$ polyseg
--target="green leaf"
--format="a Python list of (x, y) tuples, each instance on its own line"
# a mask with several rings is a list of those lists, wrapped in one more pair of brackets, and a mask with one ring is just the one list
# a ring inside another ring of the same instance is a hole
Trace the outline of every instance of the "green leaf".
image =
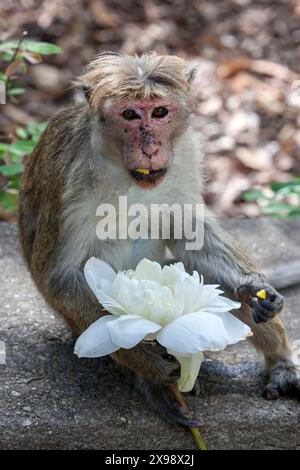
[(4, 153), (8, 151), (9, 147), (9, 144), (1, 143), (0, 144), (0, 153)]
[(0, 52), (9, 51), (13, 51), (15, 49), (17, 44), (18, 44), (19, 40), (10, 40), (12, 41), (7, 41), (0, 44)]
[(9, 213), (14, 212), (16, 211), (18, 204), (18, 192), (14, 190), (4, 192), (0, 192), (0, 204), (4, 211)]
[(279, 213), (283, 213), (283, 212), (287, 213), (294, 207), (290, 205), (291, 204), (277, 202), (273, 202), (267, 206), (262, 208), (262, 213), (266, 215), (276, 214)]
[(300, 178), (294, 178), (294, 179), (288, 182), (273, 182), (271, 185), (271, 189), (275, 192), (276, 192), (284, 188), (292, 188), (292, 187), (300, 185)]
[(27, 39), (29, 40), (24, 40), (22, 43), (22, 47), (31, 52), (35, 52), (44, 55), (57, 54), (62, 53), (62, 49), (58, 46), (51, 43), (44, 42), (40, 42)]
[(19, 126), (16, 130), (16, 133), (19, 138), (24, 140), (28, 138), (28, 134), (26, 130), (24, 128), (20, 127)]
[(24, 94), (26, 90), (25, 88), (11, 88), (10, 90), (9, 88), (8, 94), (12, 96), (18, 96)]
[[(33, 52), (39, 53), (43, 55), (58, 54), (62, 52), (62, 49), (58, 46), (51, 43), (43, 42), (27, 39), (22, 41), (20, 48), (20, 50), (25, 49), (28, 51)], [(19, 41), (17, 38), (16, 40), (8, 41), (0, 45), (0, 52), (6, 52), (10, 53), (10, 52), (15, 50), (19, 45)]]
[(40, 123), (32, 123), (27, 126), (27, 130), (30, 135), (32, 136), (32, 139), (36, 145), (37, 143), (48, 124), (47, 122), (42, 122)]
[(300, 215), (300, 207), (296, 207), (292, 209), (291, 209), (288, 214), (288, 217), (299, 217)]
[(24, 165), (20, 163), (14, 163), (10, 165), (0, 165), (0, 173), (4, 176), (11, 176), (16, 175), (22, 173), (24, 169)]
[(5, 52), (1, 55), (1, 59), (6, 62), (10, 62), (13, 59), (14, 55), (13, 53), (9, 53)]
[(253, 190), (246, 191), (242, 196), (245, 201), (249, 202), (256, 201), (259, 199), (264, 198), (262, 191), (253, 189)]
[(18, 191), (20, 187), (21, 179), (21, 175), (14, 175), (10, 176), (10, 179), (8, 184), (7, 189), (13, 189)]
[(23, 163), (23, 158), (25, 158), (21, 155), (15, 154), (11, 154), (11, 159), (13, 163)]
[(5, 42), (1, 44), (0, 45), (0, 52), (5, 52), (3, 51), (10, 50), (11, 48), (11, 41), (7, 41), (9, 42)]
[(10, 145), (8, 150), (13, 154), (23, 156), (30, 154), (33, 150), (35, 146), (35, 142), (31, 140), (20, 140)]
[(296, 195), (296, 196), (300, 194), (300, 185), (294, 185), (296, 186), (286, 187), (282, 188), (276, 192), (276, 199), (282, 199), (291, 195)]

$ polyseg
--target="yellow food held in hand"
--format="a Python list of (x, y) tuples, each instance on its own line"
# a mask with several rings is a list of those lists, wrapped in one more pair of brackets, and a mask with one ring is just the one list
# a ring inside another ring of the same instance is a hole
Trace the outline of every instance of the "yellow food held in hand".
[(149, 169), (137, 168), (139, 169), (135, 169), (136, 172), (141, 173), (147, 175), (151, 172), (150, 171)]
[(259, 291), (256, 294), (257, 297), (262, 299), (265, 300), (266, 300), (267, 296), (267, 294), (265, 290), (263, 289)]

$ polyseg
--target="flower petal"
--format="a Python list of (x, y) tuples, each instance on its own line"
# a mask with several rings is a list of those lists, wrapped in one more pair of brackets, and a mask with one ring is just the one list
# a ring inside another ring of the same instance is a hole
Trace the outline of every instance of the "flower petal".
[(128, 349), (133, 347), (136, 345), (150, 333), (154, 333), (161, 329), (161, 326), (154, 322), (138, 316), (136, 315), (123, 315), (108, 324), (108, 328), (113, 342), (117, 345), (122, 348)]
[[(197, 353), (189, 355), (180, 356), (175, 353), (175, 356), (179, 362), (181, 366), (181, 376), (177, 382), (178, 386), (180, 392), (188, 392), (192, 390), (198, 376), (201, 364), (204, 359), (204, 356), (202, 352)], [(169, 351), (170, 354), (174, 354)]]
[(84, 269), (84, 275), (91, 289), (98, 299), (98, 290), (101, 289), (101, 281), (105, 280), (112, 284), (116, 274), (112, 267), (107, 263), (102, 260), (98, 259), (92, 256), (85, 264)]
[(192, 354), (200, 351), (204, 351), (224, 349), (230, 343), (230, 339), (221, 318), (213, 314), (201, 311), (187, 314), (181, 316), (164, 327), (157, 335), (157, 341), (168, 349), (175, 351), (180, 354), (183, 353), (188, 353)]
[(119, 346), (113, 343), (108, 327), (111, 322), (115, 321), (115, 317), (111, 315), (107, 315), (102, 317), (88, 327), (81, 335), (77, 340), (75, 345), (74, 352), (79, 357), (99, 357), (107, 355), (112, 353), (120, 348)]
[(107, 295), (105, 293), (101, 288), (99, 291), (98, 289), (97, 297), (100, 303), (104, 309), (111, 313), (115, 315), (121, 315), (126, 314), (128, 313), (118, 301)]
[(228, 312), (231, 310), (240, 308), (241, 305), (240, 302), (233, 301), (221, 295), (220, 295), (206, 304), (203, 308), (206, 312), (215, 313)]
[(162, 284), (166, 286), (172, 287), (176, 286), (175, 285), (182, 276), (187, 275), (188, 275), (185, 270), (182, 262), (181, 262), (169, 265), (165, 265), (162, 270), (161, 281)]
[(227, 332), (230, 339), (230, 344), (234, 344), (239, 341), (245, 339), (253, 334), (248, 326), (230, 313), (219, 312), (215, 314), (215, 315), (220, 317)]
[(160, 264), (156, 262), (152, 262), (145, 258), (140, 261), (136, 267), (135, 272), (133, 276), (134, 279), (139, 280), (146, 280), (160, 282), (161, 278), (161, 268)]
[(224, 313), (216, 314), (208, 312), (200, 311), (181, 316), (164, 327), (157, 335), (157, 341), (168, 349), (175, 351), (180, 354), (184, 354), (188, 353), (192, 354), (201, 351), (211, 351), (222, 350), (227, 346), (235, 343), (251, 335), (250, 328), (228, 312)]

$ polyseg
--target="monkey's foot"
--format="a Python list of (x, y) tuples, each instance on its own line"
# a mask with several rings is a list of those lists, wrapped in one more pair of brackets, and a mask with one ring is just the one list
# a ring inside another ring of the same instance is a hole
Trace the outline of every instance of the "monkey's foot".
[(160, 414), (164, 416), (167, 421), (189, 427), (197, 427), (201, 425), (198, 419), (190, 417), (190, 411), (179, 405), (175, 398), (168, 387), (149, 383), (141, 377), (137, 375), (135, 382), (135, 387), (139, 392)]
[(263, 395), (265, 399), (269, 400), (273, 400), (277, 399), (281, 396), (297, 397), (300, 401), (300, 379), (298, 378), (295, 366), (291, 361), (287, 361), (283, 360), (276, 364), (271, 371), (270, 376), (270, 380), (265, 389)]

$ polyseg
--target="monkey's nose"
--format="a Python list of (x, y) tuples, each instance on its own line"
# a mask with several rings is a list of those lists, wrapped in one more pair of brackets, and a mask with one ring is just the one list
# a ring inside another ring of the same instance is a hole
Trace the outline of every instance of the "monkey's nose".
[(154, 136), (147, 134), (143, 142), (142, 149), (145, 156), (150, 159), (157, 154), (158, 148), (156, 141), (154, 137)]
[(155, 156), (158, 152), (158, 150), (157, 146), (146, 146), (148, 147), (143, 146), (142, 150), (144, 155), (149, 159), (150, 159)]

